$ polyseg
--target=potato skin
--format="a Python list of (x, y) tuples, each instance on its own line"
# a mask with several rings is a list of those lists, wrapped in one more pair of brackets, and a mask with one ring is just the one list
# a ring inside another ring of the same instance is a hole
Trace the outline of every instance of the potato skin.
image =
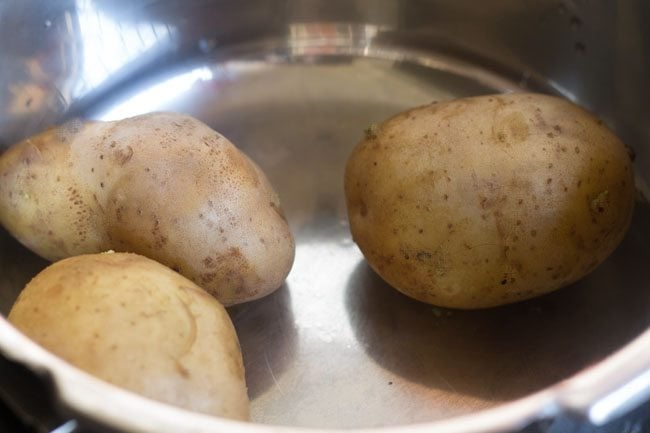
[(287, 276), (293, 262), (294, 242), (281, 210), (277, 195), (260, 169), (225, 138), (194, 118), (176, 113), (152, 113), (115, 122), (72, 122), (27, 139), (15, 145), (0, 157), (0, 221), (18, 240), (41, 256), (52, 261), (74, 255), (112, 250), (138, 253), (157, 260), (186, 276), (228, 305), (259, 298), (278, 288)]
[(396, 115), (369, 131), (350, 156), (345, 173), (345, 192), (352, 235), (371, 267), (393, 287), (418, 300), (445, 307), (470, 309), (497, 306), (538, 296), (574, 282), (596, 268), (620, 243), (631, 220), (635, 194), (632, 164), (626, 148), (615, 135), (590, 113), (563, 99), (544, 95), (519, 93), (505, 95), (474, 97), (424, 106)]
[(21, 293), (8, 316), (9, 321), (34, 341), (76, 366), (106, 381), (150, 398), (198, 412), (242, 420), (249, 419), (249, 407), (240, 348), (234, 328), (224, 307), (210, 295), (187, 279), (151, 259), (128, 253), (106, 253), (72, 257), (52, 264), (36, 276)]

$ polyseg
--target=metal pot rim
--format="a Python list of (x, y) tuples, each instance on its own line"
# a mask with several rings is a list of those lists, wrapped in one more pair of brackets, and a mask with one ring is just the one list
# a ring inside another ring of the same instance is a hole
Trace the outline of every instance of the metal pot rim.
[[(519, 430), (535, 420), (563, 415), (581, 417), (595, 424), (601, 425), (634, 408), (650, 395), (650, 340), (650, 328), (616, 353), (570, 378), (529, 396), (472, 414), (463, 415), (435, 422), (380, 428), (383, 433), (412, 433), (429, 432), (433, 427), (437, 433), (471, 433)], [(52, 378), (60, 404), (74, 416), (88, 419), (121, 431), (137, 433), (220, 432), (247, 433), (325, 433), (337, 430), (277, 426), (248, 423), (209, 416), (174, 407), (142, 397), (100, 380), (71, 365), (42, 348), (21, 333), (2, 316), (0, 320), (0, 351), (5, 357)], [(375, 432), (379, 429), (353, 429), (360, 433)]]

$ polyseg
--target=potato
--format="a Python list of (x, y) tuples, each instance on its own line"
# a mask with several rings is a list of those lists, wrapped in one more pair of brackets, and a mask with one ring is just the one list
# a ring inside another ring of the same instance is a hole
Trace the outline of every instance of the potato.
[(112, 250), (138, 253), (157, 260), (189, 278), (227, 305), (262, 297), (280, 286), (290, 270), (294, 255), (294, 242), (280, 207), (277, 195), (260, 169), (225, 138), (194, 118), (174, 113), (152, 113), (115, 122), (72, 122), (27, 139), (15, 145), (0, 157), (0, 221), (19, 241), (44, 258), (54, 261), (68, 256)]
[(570, 102), (554, 97), (536, 94), (509, 94), (498, 96), (482, 96), (422, 106), (397, 115), (370, 129), (350, 156), (345, 173), (345, 192), (352, 235), (370, 265), (386, 282), (415, 299), (443, 307), (474, 309), (515, 302), (546, 293), (574, 282), (594, 269), (612, 252), (622, 239), (631, 220), (635, 194), (631, 161), (626, 147), (597, 118)]
[(153, 399), (203, 413), (242, 420), (249, 419), (249, 403), (247, 395), (241, 354), (234, 328), (224, 307), (206, 292), (187, 279), (151, 259), (128, 253), (107, 253), (76, 256), (54, 263), (37, 275), (20, 294), (9, 315), (9, 321), (34, 341), (74, 365), (110, 383)]

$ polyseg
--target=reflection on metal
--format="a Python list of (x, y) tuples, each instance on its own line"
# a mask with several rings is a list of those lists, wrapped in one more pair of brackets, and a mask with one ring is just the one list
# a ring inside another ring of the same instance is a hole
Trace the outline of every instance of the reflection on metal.
[(650, 370), (633, 379), (617, 390), (606, 396), (592, 405), (588, 412), (589, 419), (596, 425), (601, 425), (623, 415), (645, 401), (650, 393)]
[(78, 428), (78, 424), (76, 420), (70, 420), (57, 428), (51, 431), (50, 433), (74, 433), (77, 428)]
[(76, 0), (76, 18), (78, 22), (79, 32), (76, 36), (80, 41), (83, 48), (81, 56), (82, 62), (81, 74), (83, 80), (80, 88), (76, 89), (75, 96), (98, 86), (114, 73), (156, 47), (167, 45), (172, 38), (171, 31), (167, 26), (146, 21), (142, 22), (133, 21), (125, 23), (115, 20), (98, 9), (92, 0)]
[(289, 25), (289, 33), (288, 44), (294, 56), (305, 56), (349, 53), (354, 46), (366, 52), (372, 41), (382, 29), (375, 25), (361, 25), (342, 23), (313, 22), (315, 23), (298, 23)]
[[(289, 275), (287, 282), (291, 290), (292, 309), (296, 328), (301, 332), (305, 340), (303, 344), (313, 345), (309, 350), (313, 352), (319, 351), (318, 347), (324, 343), (334, 343), (337, 350), (356, 345), (354, 335), (345, 310), (345, 291), (337, 288), (346, 286), (348, 278), (362, 259), (360, 252), (352, 243), (348, 243), (348, 248), (342, 248), (343, 240), (350, 237), (342, 229), (336, 237), (342, 240), (332, 242), (303, 239), (304, 242), (297, 245), (296, 253), (295, 272)], [(332, 349), (322, 345), (320, 349), (324, 355)]]
[(110, 121), (129, 117), (148, 112), (155, 111), (169, 103), (173, 102), (174, 98), (179, 96), (190, 90), (196, 84), (205, 81), (211, 80), (213, 76), (211, 69), (206, 67), (201, 67), (173, 77), (152, 86), (145, 90), (134, 95), (130, 98), (118, 104), (100, 117), (100, 120)]

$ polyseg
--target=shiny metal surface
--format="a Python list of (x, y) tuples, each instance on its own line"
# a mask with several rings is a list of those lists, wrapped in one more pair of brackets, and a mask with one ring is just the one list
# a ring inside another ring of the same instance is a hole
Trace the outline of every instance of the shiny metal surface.
[[(628, 347), (650, 324), (650, 295), (645, 264), (650, 256), (650, 207), (641, 202), (627, 238), (615, 254), (594, 273), (572, 287), (532, 301), (491, 310), (466, 312), (437, 309), (408, 299), (387, 286), (369, 268), (349, 236), (343, 199), (342, 174), (346, 158), (368, 125), (401, 110), (435, 100), (479, 94), (530, 89), (562, 94), (598, 112), (635, 150), (639, 189), (645, 191), (650, 137), (647, 74), (647, 25), (650, 9), (644, 1), (610, 2), (493, 1), (484, 9), (469, 1), (249, 1), (246, 8), (227, 1), (164, 2), (158, 1), (115, 2), (82, 0), (0, 2), (0, 24), (22, 22), (23, 26), (0, 25), (0, 139), (5, 145), (71, 115), (110, 120), (153, 110), (174, 110), (192, 114), (223, 133), (261, 165), (278, 191), (297, 242), (296, 261), (285, 285), (270, 297), (229, 309), (242, 345), (255, 423), (314, 428), (363, 428), (431, 422), (441, 431), (515, 430), (536, 419), (569, 410), (601, 423), (649, 397), (650, 333)], [(135, 431), (246, 431), (248, 426), (190, 416), (178, 410), (162, 414), (159, 405), (123, 397), (27, 346), (4, 321), (0, 321), (0, 350), (12, 358), (53, 373), (69, 412)], [(0, 306), (5, 313), (24, 283), (46, 264), (3, 233), (0, 239)], [(112, 407), (105, 407), (89, 392), (99, 390)], [(150, 416), (139, 421), (119, 415), (137, 413)], [(23, 29), (38, 29), (39, 39)]]

